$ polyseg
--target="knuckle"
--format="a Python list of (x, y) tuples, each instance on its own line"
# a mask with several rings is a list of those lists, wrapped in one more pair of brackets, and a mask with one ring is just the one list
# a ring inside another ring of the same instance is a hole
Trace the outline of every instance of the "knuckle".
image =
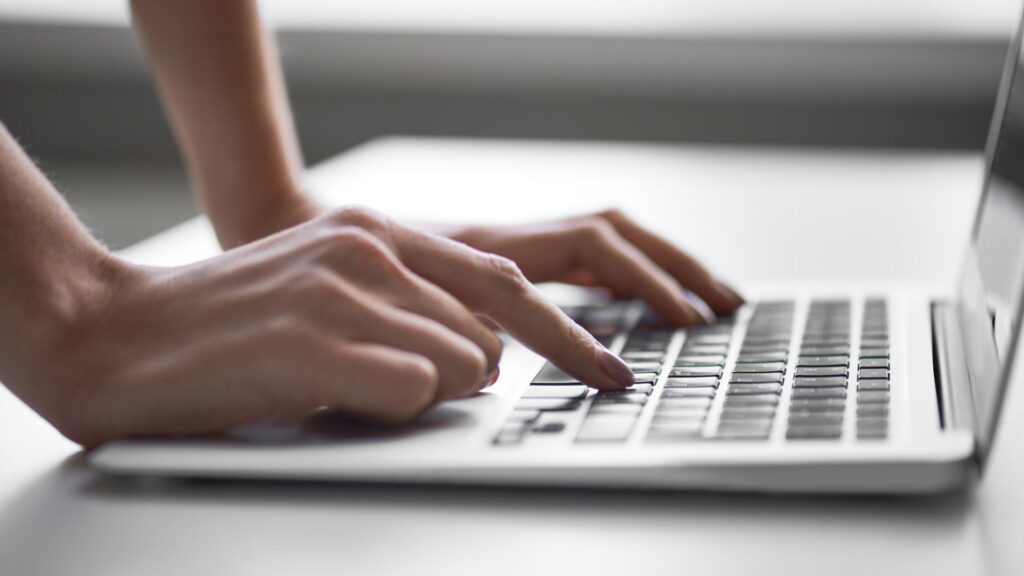
[(364, 206), (358, 205), (351, 205), (340, 208), (333, 213), (333, 220), (341, 225), (358, 227), (371, 232), (382, 232), (386, 231), (390, 223), (386, 216), (376, 211)]
[(490, 272), (497, 289), (504, 293), (520, 293), (524, 291), (528, 283), (524, 275), (517, 264), (512, 260), (502, 256), (491, 254), (484, 255), (484, 267)]
[(398, 271), (398, 261), (386, 244), (369, 232), (361, 228), (353, 226), (342, 226), (326, 232), (321, 235), (323, 250), (319, 253), (320, 259), (333, 269), (345, 269), (354, 271), (373, 270)]
[(303, 301), (323, 302), (322, 301), (335, 298), (339, 291), (336, 277), (328, 269), (318, 266), (305, 267), (298, 279), (289, 288)]
[(581, 226), (578, 228), (578, 232), (585, 241), (594, 242), (602, 242), (607, 241), (616, 234), (615, 230), (611, 223), (604, 219), (600, 218), (588, 218), (582, 222)]
[(624, 212), (618, 208), (609, 208), (598, 212), (594, 216), (599, 219), (610, 222), (622, 221), (625, 217)]

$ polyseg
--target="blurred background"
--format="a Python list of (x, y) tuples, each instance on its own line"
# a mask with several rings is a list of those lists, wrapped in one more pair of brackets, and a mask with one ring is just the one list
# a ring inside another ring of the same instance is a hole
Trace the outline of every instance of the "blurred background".
[[(308, 163), (314, 163), (381, 134), (398, 134), (663, 141), (772, 145), (982, 149), (1011, 29), (1020, 15), (1020, 0), (859, 0), (851, 3), (810, 0), (530, 0), (500, 3), (475, 0), (351, 0), (266, 0), (262, 4), (268, 23), (276, 27), (300, 137)], [(197, 212), (181, 164), (130, 26), (127, 3), (116, 0), (0, 0), (0, 118), (50, 175), (94, 232), (113, 247), (122, 247), (183, 220)]]

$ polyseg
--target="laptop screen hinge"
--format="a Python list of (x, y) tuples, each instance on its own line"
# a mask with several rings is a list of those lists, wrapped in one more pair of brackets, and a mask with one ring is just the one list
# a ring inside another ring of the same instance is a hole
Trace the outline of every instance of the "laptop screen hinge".
[(932, 324), (933, 367), (940, 422), (943, 429), (963, 429), (974, 430), (973, 403), (970, 391), (969, 379), (954, 305), (948, 302), (938, 301), (931, 304)]

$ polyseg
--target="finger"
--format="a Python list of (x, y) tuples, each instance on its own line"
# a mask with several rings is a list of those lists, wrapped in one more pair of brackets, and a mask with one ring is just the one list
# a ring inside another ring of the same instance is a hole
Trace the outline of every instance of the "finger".
[(316, 385), (325, 406), (375, 421), (398, 423), (410, 420), (431, 404), (437, 396), (439, 374), (434, 364), (424, 356), (404, 350), (371, 343), (355, 343), (350, 342), (337, 346), (328, 360), (331, 366), (322, 374), (344, 374), (344, 378), (322, 377)]
[(344, 338), (375, 343), (411, 352), (428, 358), (436, 367), (438, 376), (437, 400), (467, 396), (480, 390), (488, 380), (486, 355), (472, 341), (434, 320), (392, 305), (376, 297), (369, 295), (339, 279), (337, 283), (337, 293), (316, 316), (328, 323), (332, 333)]
[(597, 279), (617, 293), (639, 297), (647, 302), (655, 312), (670, 322), (685, 325), (704, 323), (705, 319), (688, 301), (685, 293), (676, 281), (638, 249), (620, 236), (615, 229), (606, 223), (588, 222), (569, 232), (578, 260), (592, 271)]
[(398, 281), (382, 287), (385, 298), (402, 309), (433, 320), (474, 343), (486, 356), (486, 373), (491, 374), (496, 370), (502, 353), (503, 344), (492, 328), (487, 325), (453, 296), (434, 284), (410, 271)]
[(437, 390), (437, 370), (426, 357), (376, 344), (345, 341), (298, 320), (277, 321), (261, 322), (212, 342), (199, 340), (179, 348), (163, 360), (176, 367), (182, 357), (203, 368), (199, 376), (183, 377), (176, 370), (166, 373), (160, 365), (143, 365), (131, 381), (146, 382), (145, 386), (124, 386), (104, 391), (103, 397), (85, 405), (90, 412), (86, 417), (101, 424), (83, 444), (92, 446), (108, 438), (194, 435), (216, 433), (263, 419), (300, 416), (325, 405), (370, 419), (392, 422), (408, 420), (430, 405)]
[(381, 309), (376, 327), (365, 331), (363, 336), (369, 340), (418, 354), (430, 359), (437, 368), (438, 376), (437, 400), (466, 397), (475, 393), (488, 384), (495, 370), (488, 368), (486, 355), (473, 342), (436, 321), (398, 308)]
[(550, 359), (554, 364), (592, 386), (605, 389), (618, 389), (632, 384), (632, 374), (622, 361), (609, 352), (533, 287), (510, 260), (478, 251), (453, 241), (406, 228), (395, 229), (393, 240), (401, 259), (415, 272), (449, 292), (473, 310), (491, 317), (527, 346)]
[(664, 269), (686, 288), (692, 291), (702, 299), (718, 314), (730, 314), (743, 303), (742, 298), (729, 288), (719, 282), (695, 259), (677, 247), (672, 243), (641, 226), (620, 211), (611, 210), (600, 213), (599, 217), (608, 222), (627, 240), (648, 256), (653, 262)]
[(496, 368), (500, 359), (502, 344), (496, 334), (481, 322), (458, 300), (437, 286), (409, 270), (395, 255), (390, 247), (377, 237), (362, 230), (348, 230), (344, 236), (345, 244), (325, 253), (324, 262), (330, 271), (343, 278), (345, 282), (362, 288), (365, 294), (373, 294), (401, 308), (433, 320), (473, 342), (486, 356), (488, 374)]

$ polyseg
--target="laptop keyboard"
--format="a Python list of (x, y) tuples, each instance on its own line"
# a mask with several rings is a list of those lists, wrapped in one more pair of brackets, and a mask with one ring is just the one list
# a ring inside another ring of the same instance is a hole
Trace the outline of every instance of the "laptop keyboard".
[(765, 442), (776, 436), (786, 442), (837, 441), (848, 435), (858, 441), (879, 441), (888, 438), (890, 370), (888, 312), (885, 300), (871, 297), (857, 307), (859, 323), (855, 321), (850, 300), (812, 300), (799, 330), (794, 330), (797, 310), (793, 301), (767, 301), (746, 305), (735, 318), (724, 318), (711, 325), (679, 329), (669, 327), (634, 303), (616, 303), (565, 310), (603, 344), (618, 352), (634, 372), (635, 384), (627, 390), (596, 392), (549, 363), (544, 366), (529, 385), (493, 441), (498, 446), (515, 446), (534, 439), (560, 439), (580, 445), (621, 444), (634, 439), (649, 444), (730, 440)]

